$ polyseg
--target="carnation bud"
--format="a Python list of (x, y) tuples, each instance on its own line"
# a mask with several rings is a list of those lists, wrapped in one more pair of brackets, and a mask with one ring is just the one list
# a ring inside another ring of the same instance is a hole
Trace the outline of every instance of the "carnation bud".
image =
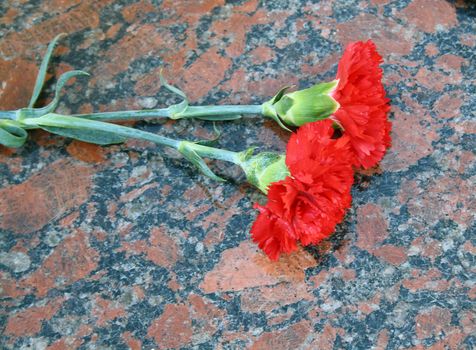
[(251, 155), (252, 149), (243, 153), (241, 165), (246, 175), (248, 182), (256, 187), (266, 194), (271, 183), (285, 179), (290, 173), (285, 163), (285, 155), (268, 152), (263, 152), (256, 155)]
[(338, 83), (338, 79), (331, 82), (318, 84), (309, 88), (279, 95), (279, 93), (269, 101), (263, 104), (263, 115), (276, 119), (278, 116), (285, 124), (293, 126), (301, 126), (307, 123), (324, 119), (330, 116), (339, 108), (339, 103), (331, 96)]

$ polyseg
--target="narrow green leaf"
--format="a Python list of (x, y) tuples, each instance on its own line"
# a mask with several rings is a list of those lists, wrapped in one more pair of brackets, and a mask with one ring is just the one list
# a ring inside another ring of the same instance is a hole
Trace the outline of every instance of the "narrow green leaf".
[(280, 117), (278, 116), (275, 104), (280, 101), (284, 95), (286, 91), (291, 87), (287, 86), (279, 90), (277, 94), (270, 100), (262, 104), (262, 115), (266, 117), (268, 117), (276, 121), (280, 127), (290, 132), (292, 131), (285, 125), (283, 123)]
[(117, 144), (125, 142), (127, 138), (111, 133), (98, 130), (86, 130), (69, 128), (49, 126), (41, 126), (41, 128), (51, 133), (70, 138), (86, 142), (100, 145), (104, 145)]
[(66, 33), (61, 33), (53, 39), (48, 46), (47, 51), (42, 61), (37, 77), (34, 88), (33, 93), (28, 106), (29, 108), (33, 108), (41, 92), (44, 82), (47, 71), (48, 65), (55, 47), (57, 43)]
[(189, 146), (189, 143), (185, 141), (180, 143), (178, 150), (182, 155), (199, 169), (203, 174), (216, 181), (222, 182), (227, 181), (213, 173), (211, 169), (207, 166), (203, 159)]
[(188, 99), (186, 95), (183, 91), (176, 87), (169, 84), (163, 75), (161, 70), (159, 74), (160, 81), (163, 86), (170, 91), (178, 95), (183, 98), (183, 99), (188, 100)]
[(115, 135), (117, 141), (119, 136), (120, 137), (125, 140), (130, 138), (150, 141), (162, 145), (170, 147), (177, 148), (179, 144), (179, 141), (144, 131), (116, 124), (86, 119), (70, 116), (61, 115), (53, 113), (50, 113), (43, 116), (35, 118), (28, 118), (21, 121), (25, 128), (32, 128), (55, 127), (63, 129), (71, 129), (83, 131), (82, 135), (88, 132), (99, 132), (107, 134)]
[[(105, 131), (98, 128), (91, 128), (91, 122), (95, 121), (68, 116), (64, 116), (56, 114), (47, 114), (41, 117), (22, 120), (27, 125), (34, 125), (49, 132), (62, 136), (100, 145), (105, 145), (121, 143), (127, 140), (127, 138), (110, 131)], [(104, 125), (105, 123), (100, 122), (100, 126)]]
[(5, 121), (0, 121), (0, 144), (1, 144), (7, 147), (16, 148), (21, 147), (26, 141), (28, 135), (26, 131), (22, 128), (18, 126), (13, 122)]
[(78, 76), (88, 76), (90, 75), (86, 72), (78, 70), (74, 70), (65, 73), (61, 75), (56, 84), (55, 89), (55, 95), (53, 99), (47, 106), (40, 108), (35, 109), (34, 112), (35, 116), (38, 117), (54, 111), (59, 103), (59, 99), (61, 91), (66, 83), (71, 79)]
[(215, 123), (213, 123), (213, 125), (215, 136), (213, 139), (209, 140), (204, 140), (196, 141), (195, 143), (200, 145), (209, 146), (214, 146), (217, 142), (221, 136), (221, 134), (220, 130), (218, 130)]
[(185, 112), (188, 107), (189, 103), (188, 99), (185, 93), (177, 87), (170, 85), (164, 77), (162, 73), (162, 71), (161, 70), (159, 76), (161, 84), (167, 89), (183, 98), (183, 101), (177, 104), (172, 105), (168, 108), (170, 112), (170, 118), (173, 119), (178, 119), (180, 118), (182, 113)]
[(192, 117), (200, 120), (211, 121), (228, 121), (241, 119), (243, 117), (240, 115), (225, 115), (215, 116), (211, 115), (213, 116), (206, 116)]
[(291, 88), (293, 86), (286, 86), (282, 88), (281, 88), (275, 96), (271, 99), (271, 103), (273, 104), (280, 100), (287, 90)]

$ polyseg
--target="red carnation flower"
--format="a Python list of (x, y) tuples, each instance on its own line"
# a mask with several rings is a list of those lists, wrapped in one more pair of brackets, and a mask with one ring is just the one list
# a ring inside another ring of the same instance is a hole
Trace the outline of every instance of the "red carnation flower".
[(345, 132), (350, 138), (356, 157), (354, 165), (368, 168), (376, 165), (383, 157), (391, 142), (390, 134), (391, 124), (386, 118), (390, 108), (381, 80), (382, 76), (382, 70), (379, 66), (383, 58), (378, 54), (375, 44), (370, 40), (366, 42), (356, 42), (348, 45), (339, 63), (336, 78), (339, 82), (332, 96), (341, 105), (334, 114), (336, 118), (344, 128)]
[(268, 191), (268, 202), (263, 206), (256, 204), (255, 206), (260, 212), (251, 229), (252, 238), (267, 255), (273, 260), (278, 260), (280, 253), (289, 253), (297, 249), (298, 240), (302, 245), (316, 244), (331, 235), (335, 228), (336, 224), (342, 221), (346, 209), (350, 206), (351, 198), (350, 191), (353, 181), (352, 161), (354, 157), (351, 148), (349, 137), (345, 136), (337, 139), (332, 138), (334, 131), (330, 119), (321, 122), (309, 123), (303, 126), (291, 137), (287, 147), (286, 158), (286, 163), (291, 175), (282, 180), (271, 184)]

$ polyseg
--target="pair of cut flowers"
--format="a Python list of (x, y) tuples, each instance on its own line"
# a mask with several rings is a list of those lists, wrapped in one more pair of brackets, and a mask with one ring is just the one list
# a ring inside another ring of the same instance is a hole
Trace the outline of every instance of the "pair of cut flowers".
[[(131, 138), (146, 140), (164, 146), (174, 148), (206, 175), (216, 180), (223, 180), (211, 171), (203, 157), (231, 162), (238, 165), (244, 170), (248, 181), (269, 196), (265, 205), (254, 205), (260, 211), (251, 229), (252, 238), (272, 260), (277, 260), (281, 253), (289, 253), (297, 249), (298, 245), (316, 244), (327, 238), (334, 232), (336, 225), (342, 221), (351, 203), (351, 190), (355, 168), (368, 168), (378, 165), (390, 143), (390, 133), (391, 125), (387, 118), (390, 107), (382, 83), (381, 58), (372, 41), (356, 42), (348, 45), (339, 63), (336, 78), (330, 82), (318, 84), (306, 89), (290, 92), (284, 87), (270, 100), (258, 105), (190, 106), (186, 94), (178, 88), (169, 85), (161, 75), (162, 85), (182, 98), (181, 102), (165, 108), (134, 111), (124, 111), (69, 115), (56, 114), (61, 89), (70, 78), (88, 74), (82, 71), (71, 71), (64, 74), (58, 80), (53, 100), (44, 107), (36, 108), (35, 105), (44, 83), (48, 63), (60, 35), (51, 42), (40, 68), (29, 105), (16, 111), (0, 111), (0, 144), (9, 147), (20, 147), (25, 143), (28, 135), (27, 130), (40, 128), (49, 132), (87, 142), (104, 145), (121, 143)], [(138, 129), (115, 124), (110, 121), (127, 120), (139, 120), (147, 118), (169, 118), (173, 119), (192, 118), (216, 121), (240, 119), (243, 114), (257, 114), (274, 119), (282, 128), (299, 127), (291, 136), (285, 155), (266, 152), (253, 155), (253, 149), (237, 152), (210, 147), (210, 141), (176, 140)]]
[[(390, 133), (391, 125), (387, 118), (389, 106), (381, 80), (383, 72), (379, 66), (381, 59), (372, 41), (349, 44), (338, 66), (335, 88), (328, 93), (339, 104), (332, 116), (321, 121), (315, 121), (303, 125), (291, 137), (287, 146), (285, 164), (290, 174), (283, 179), (269, 184), (267, 203), (263, 205), (256, 204), (259, 214), (251, 229), (252, 238), (272, 260), (278, 260), (280, 253), (289, 253), (296, 250), (299, 242), (304, 246), (318, 243), (327, 238), (334, 232), (336, 224), (342, 221), (351, 203), (351, 188), (354, 177), (354, 167), (368, 168), (377, 165), (390, 145)], [(297, 121), (299, 126), (299, 118), (289, 112), (281, 117), (285, 120)], [(334, 131), (333, 122), (340, 128), (340, 132)]]

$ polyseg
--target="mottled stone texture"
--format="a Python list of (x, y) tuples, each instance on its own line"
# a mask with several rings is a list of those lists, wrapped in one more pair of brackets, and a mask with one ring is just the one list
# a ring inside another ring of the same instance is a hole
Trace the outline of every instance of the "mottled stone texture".
[[(393, 146), (378, 170), (357, 174), (352, 209), (331, 240), (271, 263), (250, 241), (248, 230), (256, 214), (251, 203), (264, 198), (248, 185), (238, 169), (219, 162), (211, 163), (216, 172), (232, 181), (222, 184), (203, 177), (174, 152), (145, 142), (130, 141), (121, 146), (99, 147), (34, 131), (25, 147), (15, 150), (0, 148), (0, 347), (8, 349), (147, 349), (184, 348), (211, 349), (471, 349), (476, 347), (475, 225), (476, 63), (476, 5), (473, 1), (415, 0), (358, 0), (352, 1), (164, 0), (135, 2), (128, 0), (9, 0), (0, 2), (0, 109), (19, 108), (27, 104), (39, 62), (48, 42), (59, 32), (69, 33), (58, 48), (42, 103), (48, 102), (55, 77), (71, 68), (92, 72), (90, 80), (81, 78), (68, 86), (59, 109), (66, 113), (142, 108), (175, 102), (175, 97), (160, 89), (158, 74), (162, 66), (169, 80), (186, 91), (195, 103), (257, 103), (269, 98), (283, 85), (304, 86), (333, 77), (341, 50), (349, 41), (372, 38), (384, 56), (384, 82), (392, 100)], [(283, 150), (289, 135), (271, 122), (252, 117), (218, 125), (223, 131), (220, 145), (237, 151), (253, 145), (269, 150)], [(136, 122), (137, 127), (173, 137), (196, 139), (213, 137), (213, 125), (199, 121)]]

